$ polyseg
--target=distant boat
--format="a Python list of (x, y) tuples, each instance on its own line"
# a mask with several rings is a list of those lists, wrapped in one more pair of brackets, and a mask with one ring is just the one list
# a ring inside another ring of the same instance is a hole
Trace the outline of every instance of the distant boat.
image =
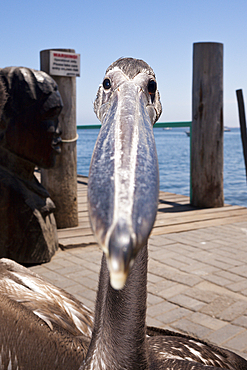
[(162, 129), (167, 131), (168, 130), (172, 130), (172, 128), (170, 127), (165, 127)]
[[(231, 130), (231, 129), (225, 126), (224, 128), (224, 132), (230, 132)], [(188, 130), (189, 131), (185, 131), (186, 134), (189, 138), (190, 136), (190, 131)]]

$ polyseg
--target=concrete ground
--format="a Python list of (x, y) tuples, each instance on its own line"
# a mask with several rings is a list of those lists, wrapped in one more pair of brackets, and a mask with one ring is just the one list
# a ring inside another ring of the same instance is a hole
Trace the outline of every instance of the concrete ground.
[[(247, 221), (220, 226), (216, 226), (195, 230), (150, 237), (149, 244), (148, 292), (147, 313), (147, 324), (178, 331), (192, 333), (198, 337), (234, 351), (240, 354), (247, 359)], [(30, 267), (33, 271), (41, 275), (47, 280), (71, 293), (93, 310), (95, 300), (102, 252), (97, 245), (90, 245), (86, 247), (79, 247), (58, 251), (51, 262), (38, 266)]]

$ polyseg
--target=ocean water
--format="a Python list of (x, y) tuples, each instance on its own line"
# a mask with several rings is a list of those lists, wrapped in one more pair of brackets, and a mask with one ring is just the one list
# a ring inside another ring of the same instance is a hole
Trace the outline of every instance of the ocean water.
[[(156, 144), (159, 164), (160, 180), (160, 189), (166, 191), (178, 194), (190, 195), (190, 138), (185, 134), (186, 128), (174, 128), (170, 130), (164, 130), (161, 128), (155, 128), (154, 133)], [(239, 205), (247, 207), (247, 186), (240, 131), (239, 128), (232, 128), (230, 132), (224, 132), (224, 195), (226, 204)], [(94, 146), (99, 130), (97, 129), (78, 129), (79, 137), (77, 147), (77, 162), (78, 173), (88, 177), (90, 162)]]

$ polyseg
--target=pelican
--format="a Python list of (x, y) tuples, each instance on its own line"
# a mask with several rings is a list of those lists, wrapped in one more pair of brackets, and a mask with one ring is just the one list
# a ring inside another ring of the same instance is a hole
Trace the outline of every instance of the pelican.
[[(103, 251), (92, 334), (90, 332), (92, 326), (87, 319), (90, 313), (83, 310), (74, 321), (79, 325), (81, 320), (84, 324), (74, 336), (82, 342), (75, 345), (67, 328), (60, 326), (52, 316), (47, 313), (53, 304), (51, 299), (49, 308), (44, 311), (40, 307), (32, 308), (32, 298), (21, 299), (21, 294), (11, 293), (14, 289), (11, 279), (7, 285), (5, 275), (14, 274), (17, 283), (37, 293), (46, 289), (45, 282), (41, 290), (38, 282), (39, 276), (32, 276), (31, 283), (25, 269), (7, 260), (2, 261), (9, 273), (3, 271), (1, 292), (2, 310), (0, 331), (1, 359), (2, 368), (18, 369), (22, 368), (43, 369), (62, 369), (99, 370), (103, 369), (154, 370), (164, 369), (177, 370), (247, 369), (247, 361), (230, 351), (211, 345), (192, 337), (156, 328), (146, 328), (147, 268), (147, 242), (155, 220), (157, 210), (159, 187), (158, 164), (152, 125), (158, 120), (161, 113), (161, 106), (155, 75), (150, 66), (141, 60), (130, 58), (120, 58), (108, 68), (98, 91), (94, 106), (95, 113), (102, 123), (93, 154), (89, 173), (88, 192), (88, 206), (91, 225), (96, 238)], [(66, 343), (73, 348), (75, 358), (77, 354), (77, 347), (84, 349), (79, 367), (74, 367), (60, 359), (61, 353), (67, 352)], [(27, 346), (36, 339), (35, 343), (30, 351)], [(59, 294), (56, 288), (49, 285), (50, 290)], [(63, 317), (58, 309), (55, 316)], [(61, 341), (56, 338), (62, 332)]]

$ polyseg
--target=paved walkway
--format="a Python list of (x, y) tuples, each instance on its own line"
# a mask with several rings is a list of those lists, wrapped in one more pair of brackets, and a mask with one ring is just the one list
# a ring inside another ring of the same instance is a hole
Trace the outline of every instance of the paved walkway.
[[(233, 223), (225, 225), (211, 226), (206, 228), (162, 235), (151, 235), (149, 242), (149, 262), (148, 283), (147, 324), (183, 332), (188, 332), (239, 353), (247, 359), (247, 219), (246, 222)], [(97, 245), (92, 245), (58, 251), (50, 263), (30, 268), (51, 282), (73, 294), (93, 310), (96, 294), (101, 256), (101, 251)]]

